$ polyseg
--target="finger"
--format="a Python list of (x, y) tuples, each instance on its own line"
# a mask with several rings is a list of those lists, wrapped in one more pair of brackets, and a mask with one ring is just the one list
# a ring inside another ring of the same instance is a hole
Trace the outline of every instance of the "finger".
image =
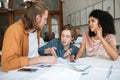
[(55, 47), (51, 47), (55, 50), (58, 48)]
[(75, 55), (71, 56), (70, 61), (73, 62), (75, 61), (75, 56), (73, 56)]
[(63, 57), (65, 58), (69, 55), (66, 54), (65, 53)]
[(57, 57), (55, 50), (52, 48), (51, 53), (53, 56)]
[(64, 58), (65, 58), (71, 54), (70, 50), (68, 53), (68, 51), (64, 54)]
[(69, 51), (72, 51), (72, 48), (70, 48)]
[(102, 27), (100, 27), (100, 30), (102, 30)]
[(66, 58), (67, 56), (65, 53), (63, 57)]

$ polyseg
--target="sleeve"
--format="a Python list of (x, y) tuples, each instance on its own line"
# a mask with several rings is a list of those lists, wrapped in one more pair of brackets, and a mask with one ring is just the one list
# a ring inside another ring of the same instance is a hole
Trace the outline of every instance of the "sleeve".
[(64, 53), (64, 49), (56, 49), (56, 51), (55, 51), (58, 57), (63, 57), (65, 52)]
[(20, 36), (19, 35), (17, 35), (21, 33), (18, 33), (16, 29), (14, 28), (9, 27), (4, 36), (4, 39), (2, 49), (2, 67), (3, 71), (7, 71), (19, 68), (25, 66), (29, 65), (28, 64), (28, 57), (27, 56), (23, 57), (22, 50), (21, 52), (20, 45), (20, 38), (19, 40)]
[(79, 48), (73, 45), (72, 46), (72, 51), (70, 56), (75, 55), (75, 57), (77, 53), (79, 49)]
[(47, 55), (45, 53), (45, 49), (50, 48), (55, 46), (56, 40), (54, 38), (53, 40), (49, 42), (45, 45), (39, 48), (38, 51), (40, 55)]
[(116, 39), (114, 35), (110, 34), (106, 37), (106, 42), (107, 40), (108, 44), (112, 45), (116, 45)]
[(57, 48), (55, 51), (58, 57), (62, 57), (63, 58), (65, 51), (62, 44), (61, 40), (57, 39), (59, 40), (55, 43), (55, 47)]

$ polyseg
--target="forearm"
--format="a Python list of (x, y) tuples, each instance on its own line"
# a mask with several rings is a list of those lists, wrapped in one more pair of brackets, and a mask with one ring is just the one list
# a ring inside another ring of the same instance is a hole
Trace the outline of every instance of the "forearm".
[(79, 51), (76, 56), (76, 59), (80, 58), (81, 56), (82, 58), (82, 53), (83, 52)]
[(46, 48), (48, 49), (45, 49), (44, 53), (47, 54), (51, 53), (51, 48)]
[(38, 51), (40, 55), (43, 55), (51, 53), (50, 52), (50, 48), (43, 48), (45, 49), (41, 48), (38, 50)]
[(30, 58), (29, 59), (29, 65), (40, 64), (52, 64), (56, 63), (57, 59), (53, 56), (38, 56), (40, 57)]
[(107, 53), (111, 58), (112, 60), (116, 60), (118, 57), (118, 53), (116, 47), (117, 46), (112, 46), (107, 43), (104, 38), (101, 38), (100, 41), (102, 42), (103, 46), (105, 49)]
[(76, 59), (80, 58), (81, 56), (82, 58), (83, 52), (85, 49), (85, 44), (81, 44), (80, 48), (76, 56)]

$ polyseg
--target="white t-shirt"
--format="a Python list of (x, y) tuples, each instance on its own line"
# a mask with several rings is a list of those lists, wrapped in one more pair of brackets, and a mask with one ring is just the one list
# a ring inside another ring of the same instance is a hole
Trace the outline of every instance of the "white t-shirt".
[(40, 45), (39, 43), (40, 47), (41, 47), (47, 44), (48, 43), (44, 41), (43, 38), (40, 37)]
[(28, 56), (29, 58), (38, 57), (39, 56), (38, 51), (38, 45), (37, 32), (33, 32), (35, 33), (29, 33), (29, 51)]

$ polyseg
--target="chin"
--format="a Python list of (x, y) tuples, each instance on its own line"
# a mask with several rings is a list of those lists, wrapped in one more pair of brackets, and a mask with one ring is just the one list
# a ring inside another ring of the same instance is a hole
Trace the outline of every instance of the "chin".
[(94, 32), (94, 30), (92, 29), (89, 30), (92, 32)]
[(63, 42), (63, 46), (66, 46), (68, 44), (64, 44)]

